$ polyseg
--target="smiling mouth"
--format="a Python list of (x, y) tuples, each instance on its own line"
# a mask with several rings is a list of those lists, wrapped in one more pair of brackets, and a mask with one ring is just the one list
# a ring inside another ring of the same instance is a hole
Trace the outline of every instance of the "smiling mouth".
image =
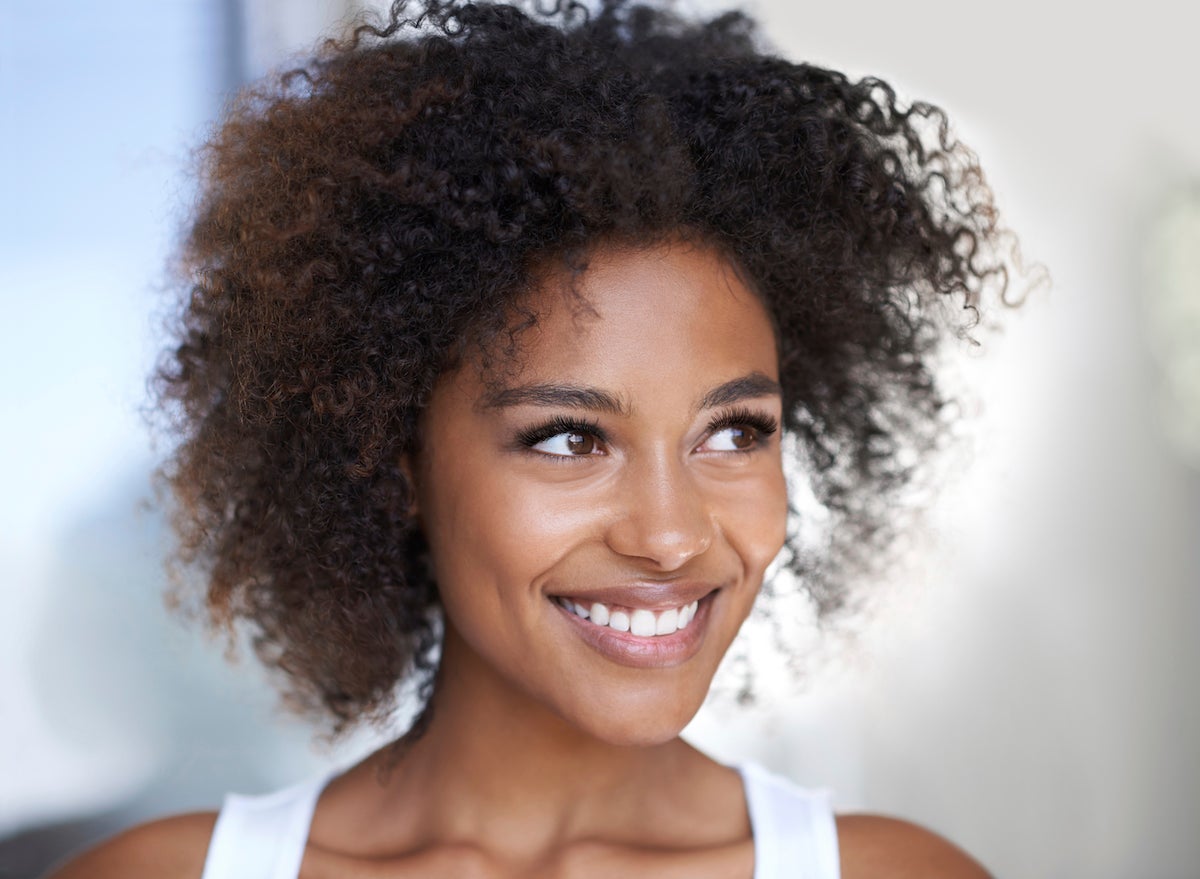
[(608, 628), (618, 632), (628, 632), (639, 637), (655, 637), (671, 635), (689, 625), (697, 612), (700, 599), (678, 607), (655, 612), (645, 608), (631, 608), (597, 602), (585, 605), (557, 595), (553, 600), (567, 611), (599, 628)]
[(657, 610), (619, 606), (593, 602), (586, 606), (561, 596), (550, 596), (549, 600), (563, 620), (590, 647), (611, 661), (630, 667), (646, 669), (675, 667), (687, 662), (701, 650), (716, 599), (722, 590), (714, 589), (703, 597), (680, 607)]

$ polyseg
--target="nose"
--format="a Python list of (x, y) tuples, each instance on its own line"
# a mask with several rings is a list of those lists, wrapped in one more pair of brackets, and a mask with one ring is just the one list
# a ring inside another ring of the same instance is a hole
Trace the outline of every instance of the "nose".
[(692, 558), (701, 555), (711, 546), (716, 530), (709, 506), (682, 461), (658, 460), (641, 467), (630, 466), (617, 485), (621, 496), (614, 506), (614, 514), (606, 534), (606, 542), (612, 550), (622, 555), (647, 561), (661, 571), (674, 571)]

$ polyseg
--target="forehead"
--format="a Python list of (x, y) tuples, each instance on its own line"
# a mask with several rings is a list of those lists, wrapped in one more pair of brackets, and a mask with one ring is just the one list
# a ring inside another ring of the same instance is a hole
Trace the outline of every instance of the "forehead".
[(537, 322), (520, 333), (518, 356), (495, 376), (497, 386), (568, 377), (587, 378), (590, 384), (615, 387), (640, 379), (657, 383), (707, 379), (715, 372), (758, 372), (774, 378), (778, 375), (775, 335), (766, 309), (731, 264), (714, 249), (687, 243), (670, 243), (647, 248), (598, 249), (590, 257), (582, 274), (551, 273), (535, 288), (526, 303)]

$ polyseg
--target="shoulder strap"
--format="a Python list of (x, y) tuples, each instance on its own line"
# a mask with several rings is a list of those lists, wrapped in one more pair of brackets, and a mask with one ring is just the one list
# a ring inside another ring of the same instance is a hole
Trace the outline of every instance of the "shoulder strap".
[(836, 824), (828, 793), (822, 790), (812, 791), (801, 789), (788, 780), (752, 763), (740, 766), (754, 839), (755, 860), (754, 879), (841, 879)]
[(271, 794), (257, 796), (227, 795), (215, 825), (206, 858), (202, 879), (297, 879), (316, 803), (328, 777), (322, 776)]

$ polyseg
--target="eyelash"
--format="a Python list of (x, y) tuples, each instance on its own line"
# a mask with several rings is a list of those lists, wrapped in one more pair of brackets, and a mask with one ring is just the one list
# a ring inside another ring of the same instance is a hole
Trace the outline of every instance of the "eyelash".
[[(591, 435), (602, 443), (607, 442), (607, 436), (598, 423), (592, 420), (574, 419), (557, 416), (544, 423), (519, 432), (517, 439), (521, 446), (530, 448), (546, 440), (563, 433), (575, 433)], [(546, 456), (550, 457), (568, 457), (566, 456)]]
[(729, 427), (749, 427), (757, 434), (755, 445), (750, 449), (744, 451), (752, 451), (762, 446), (762, 441), (776, 433), (779, 428), (778, 422), (774, 417), (742, 407), (738, 407), (720, 412), (710, 421), (707, 430), (710, 434)]
[[(608, 436), (596, 421), (589, 419), (579, 419), (557, 416), (546, 422), (521, 431), (516, 438), (520, 446), (532, 452), (534, 446), (562, 433), (574, 433), (590, 435), (604, 445), (608, 442)], [(706, 433), (711, 434), (730, 427), (749, 427), (756, 435), (756, 442), (751, 448), (730, 453), (741, 454), (758, 450), (762, 445), (764, 440), (777, 432), (779, 428), (778, 421), (773, 417), (741, 406), (717, 413), (707, 426)], [(572, 459), (584, 456), (553, 455), (533, 452), (548, 458)]]

